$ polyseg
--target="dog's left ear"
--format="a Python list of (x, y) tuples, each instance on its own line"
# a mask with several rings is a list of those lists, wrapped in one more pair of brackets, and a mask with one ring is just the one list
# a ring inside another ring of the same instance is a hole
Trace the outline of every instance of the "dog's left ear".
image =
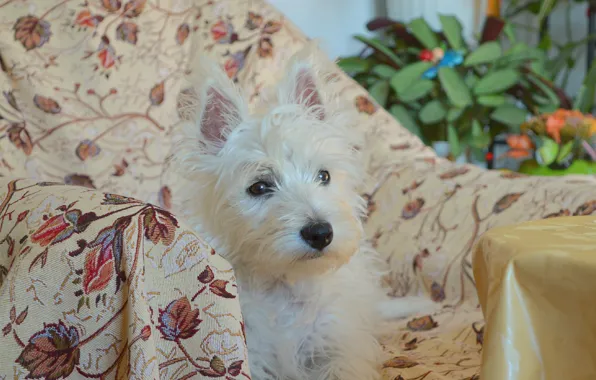
[(278, 97), (281, 104), (295, 104), (303, 106), (306, 110), (314, 115), (320, 120), (325, 120), (325, 111), (322, 97), (317, 84), (318, 80), (317, 70), (313, 62), (314, 58), (311, 48), (300, 52), (291, 59), (287, 73), (278, 90)]

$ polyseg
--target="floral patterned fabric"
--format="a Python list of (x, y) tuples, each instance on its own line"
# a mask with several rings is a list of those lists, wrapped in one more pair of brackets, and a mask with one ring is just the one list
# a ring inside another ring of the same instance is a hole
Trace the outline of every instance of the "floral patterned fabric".
[[(263, 0), (122, 0), (59, 1), (7, 0), (0, 3), (0, 56), (2, 60), (0, 110), (0, 175), (58, 181), (138, 198), (168, 210), (176, 201), (178, 179), (166, 164), (170, 133), (180, 120), (176, 107), (178, 94), (185, 89), (183, 78), (193, 67), (195, 56), (208, 55), (218, 60), (231, 78), (240, 84), (253, 104), (259, 100), (263, 91), (281, 77), (288, 57), (307, 42), (303, 34)], [(484, 170), (471, 166), (457, 166), (438, 157), (372, 101), (366, 92), (337, 69), (337, 74), (327, 88), (337, 92), (347, 105), (358, 108), (360, 119), (358, 125), (366, 135), (366, 144), (362, 146), (370, 178), (362, 192), (369, 200), (369, 217), (365, 227), (377, 249), (386, 257), (390, 272), (383, 280), (392, 296), (422, 292), (445, 306), (441, 314), (395, 323), (395, 332), (384, 341), (389, 358), (384, 365), (386, 379), (453, 379), (476, 378), (479, 366), (483, 324), (471, 273), (470, 250), (480, 235), (491, 227), (560, 215), (588, 215), (596, 210), (595, 180), (591, 177), (537, 178)], [(52, 323), (66, 335), (72, 325), (63, 321), (64, 327), (49, 318), (37, 317), (29, 337)], [(34, 301), (26, 297), (15, 310), (17, 314)], [(163, 353), (179, 356), (179, 347), (174, 345)], [(183, 281), (179, 283), (180, 292), (190, 292)], [(155, 354), (147, 351), (145, 361)]]
[(250, 379), (242, 321), (233, 272), (229, 264), (190, 231), (172, 213), (132, 198), (49, 182), (3, 179), (0, 183), (0, 306), (0, 377), (19, 379), (44, 378), (181, 379), (199, 376)]

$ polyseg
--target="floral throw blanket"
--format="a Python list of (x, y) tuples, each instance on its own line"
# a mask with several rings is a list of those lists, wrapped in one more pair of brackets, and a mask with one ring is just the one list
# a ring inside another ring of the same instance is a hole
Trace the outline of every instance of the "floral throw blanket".
[(120, 379), (186, 379), (194, 377), (210, 377), (232, 379), (250, 379), (242, 319), (238, 302), (234, 275), (230, 265), (168, 211), (132, 198), (49, 182), (38, 182), (23, 180), (0, 180), (0, 328), (0, 378), (29, 379), (91, 378)]

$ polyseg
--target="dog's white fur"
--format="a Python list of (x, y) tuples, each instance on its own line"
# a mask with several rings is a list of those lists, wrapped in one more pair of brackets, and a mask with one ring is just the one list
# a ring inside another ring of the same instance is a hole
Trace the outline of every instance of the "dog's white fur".
[[(382, 317), (403, 317), (430, 307), (431, 301), (419, 297), (387, 300), (380, 286), (377, 254), (365, 243), (361, 221), (365, 205), (357, 190), (364, 177), (362, 160), (354, 147), (357, 142), (354, 117), (330, 97), (323, 99), (321, 58), (310, 48), (294, 56), (274, 99), (252, 115), (239, 92), (217, 65), (204, 59), (194, 91), (187, 97), (183, 107), (188, 121), (177, 136), (173, 154), (175, 167), (181, 169), (189, 183), (179, 195), (185, 200), (180, 211), (234, 267), (237, 277), (242, 310), (245, 321), (251, 373), (255, 380), (306, 379), (337, 380), (373, 380), (379, 378), (379, 362), (383, 354), (375, 335)], [(300, 229), (311, 220), (327, 220), (333, 227), (334, 239), (322, 253), (308, 246), (300, 237)], [(269, 197), (255, 197), (248, 194), (247, 188), (262, 178), (275, 183), (275, 190)], [(331, 177), (329, 185), (324, 186), (316, 179), (320, 170), (327, 170)]]

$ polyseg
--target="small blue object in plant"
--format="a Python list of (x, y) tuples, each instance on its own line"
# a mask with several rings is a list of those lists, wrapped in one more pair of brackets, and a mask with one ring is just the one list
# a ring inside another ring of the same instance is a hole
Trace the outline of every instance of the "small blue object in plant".
[(438, 74), (438, 70), (437, 66), (430, 67), (427, 71), (423, 73), (422, 77), (425, 79), (432, 79), (436, 78), (437, 74)]
[(433, 79), (437, 77), (438, 72), (438, 68), (443, 67), (450, 67), (452, 68), (461, 65), (463, 62), (463, 55), (459, 52), (453, 50), (445, 51), (443, 58), (439, 62), (437, 66), (433, 66), (423, 73), (422, 77), (425, 79)]
[(450, 50), (445, 52), (443, 59), (439, 62), (439, 67), (447, 66), (452, 68), (461, 65), (463, 62), (463, 55), (459, 52), (452, 50)]

